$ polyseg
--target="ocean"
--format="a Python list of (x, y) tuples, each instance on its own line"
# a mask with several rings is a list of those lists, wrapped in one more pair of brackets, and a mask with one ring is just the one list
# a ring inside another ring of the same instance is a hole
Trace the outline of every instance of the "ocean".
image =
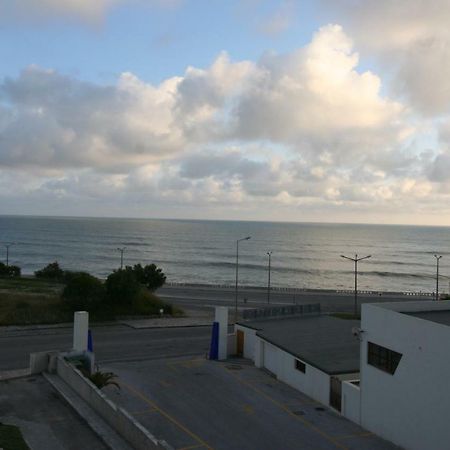
[(22, 273), (29, 274), (56, 260), (65, 269), (86, 271), (100, 277), (105, 277), (120, 266), (120, 247), (124, 247), (124, 264), (131, 265), (139, 262), (145, 264), (154, 263), (163, 268), (168, 282), (203, 284), (234, 284), (235, 276), (236, 240), (248, 236), (252, 239), (239, 243), (239, 283), (250, 286), (266, 286), (268, 273), (268, 251), (272, 251), (271, 264), (271, 286), (319, 289), (353, 289), (353, 263), (340, 257), (341, 254), (351, 257), (373, 255), (358, 264), (358, 287), (363, 290), (433, 292), (435, 288), (436, 262), (434, 254), (444, 255), (440, 261), (440, 292), (448, 292), (450, 277), (450, 227), (306, 223), (289, 223), (225, 221), (35, 217), (21, 216), (0, 216), (0, 260), (6, 261), (5, 243), (15, 242), (9, 249), (9, 263), (22, 267)]

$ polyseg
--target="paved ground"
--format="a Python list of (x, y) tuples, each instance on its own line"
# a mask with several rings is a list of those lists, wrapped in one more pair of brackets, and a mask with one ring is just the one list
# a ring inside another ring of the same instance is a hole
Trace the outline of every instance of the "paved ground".
[(306, 396), (273, 378), (267, 373), (257, 369), (246, 360), (238, 359), (225, 362), (214, 362), (199, 358), (178, 358), (174, 359), (133, 363), (113, 363), (103, 366), (101, 370), (110, 370), (118, 374), (122, 390), (109, 388), (108, 393), (115, 402), (122, 405), (159, 438), (164, 439), (177, 449), (224, 449), (248, 450), (331, 449), (386, 450), (397, 448), (386, 442), (317, 403)]
[[(109, 326), (107, 327), (93, 327), (93, 333), (94, 351), (99, 362), (114, 361), (134, 361), (178, 356), (206, 354), (209, 348), (211, 327), (195, 327), (159, 329), (135, 329), (125, 326)], [(72, 328), (57, 329), (37, 330), (32, 329), (6, 333), (0, 333), (0, 370), (18, 369), (28, 367), (29, 363), (29, 354), (32, 352), (50, 350), (69, 350), (72, 346)]]
[(43, 377), (38, 376), (0, 382), (0, 422), (19, 426), (26, 441), (33, 450), (78, 450), (82, 449), (97, 450), (107, 449), (104, 444), (70, 407), (65, 404)]
[[(235, 302), (235, 290), (231, 288), (222, 288), (187, 286), (165, 286), (156, 293), (163, 298), (183, 308), (199, 311), (206, 311), (214, 305), (226, 305), (234, 308)], [(328, 312), (333, 311), (353, 311), (354, 303), (354, 295), (352, 291), (345, 293), (340, 293), (324, 291), (298, 291), (289, 290), (285, 291), (271, 291), (270, 304), (296, 304), (321, 303), (322, 311)], [(432, 297), (424, 295), (406, 295), (386, 293), (363, 294), (358, 293), (358, 304), (365, 303), (422, 300), (432, 300)], [(260, 289), (240, 289), (238, 296), (238, 309), (267, 306), (267, 291), (261, 287)]]

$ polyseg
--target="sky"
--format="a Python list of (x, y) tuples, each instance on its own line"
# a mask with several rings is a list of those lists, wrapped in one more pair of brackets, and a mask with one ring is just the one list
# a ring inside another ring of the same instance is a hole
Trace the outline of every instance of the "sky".
[(450, 226), (450, 20), (450, 1), (446, 0), (144, 0), (0, 0), (0, 214), (337, 222), (436, 225)]

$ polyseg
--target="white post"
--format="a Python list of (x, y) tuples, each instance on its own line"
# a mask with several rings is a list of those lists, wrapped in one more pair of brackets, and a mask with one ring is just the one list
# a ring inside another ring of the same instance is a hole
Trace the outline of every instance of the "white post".
[(89, 317), (89, 313), (85, 311), (78, 311), (74, 313), (73, 343), (73, 350), (78, 352), (82, 352), (87, 351), (88, 345), (88, 339)]
[(218, 360), (223, 360), (227, 358), (227, 350), (228, 328), (228, 308), (221, 306), (216, 306), (215, 311), (215, 322), (219, 322), (219, 333), (218, 356)]

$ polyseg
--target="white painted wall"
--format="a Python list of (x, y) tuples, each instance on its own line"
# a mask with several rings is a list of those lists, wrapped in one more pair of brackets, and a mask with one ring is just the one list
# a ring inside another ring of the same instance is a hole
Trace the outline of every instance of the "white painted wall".
[(255, 358), (256, 336), (256, 330), (245, 327), (244, 326), (236, 325), (235, 328), (236, 332), (238, 330), (244, 332), (244, 348), (243, 357), (250, 359), (255, 362)]
[(277, 374), (278, 379), (311, 397), (315, 400), (325, 405), (329, 405), (330, 389), (330, 376), (316, 368), (306, 363), (305, 374), (295, 368), (295, 364), (296, 358), (290, 354), (282, 350), (278, 349), (278, 358), (279, 370)]
[(265, 367), (276, 375), (277, 379), (304, 393), (319, 402), (325, 405), (329, 405), (330, 387), (330, 376), (316, 368), (306, 363), (305, 374), (295, 368), (295, 362), (296, 358), (292, 355), (284, 351), (265, 341), (256, 335), (256, 330), (240, 325), (236, 325), (236, 330), (240, 330), (244, 332), (244, 356), (254, 361), (256, 367)]
[(360, 388), (348, 381), (342, 381), (342, 397), (341, 414), (350, 420), (356, 423), (360, 424)]
[[(371, 431), (407, 449), (420, 450), (426, 449), (447, 450), (450, 444), (450, 427), (449, 423), (450, 397), (450, 327), (399, 313), (394, 309), (401, 309), (400, 305), (370, 305), (362, 305), (361, 366), (361, 425)], [(369, 341), (404, 354), (394, 375), (389, 374), (367, 364), (367, 345)], [(434, 306), (439, 309), (450, 309), (450, 302), (413, 302), (413, 304), (403, 304), (403, 309), (416, 310), (429, 310)]]
[(76, 351), (83, 352), (87, 350), (88, 344), (89, 315), (89, 313), (85, 311), (75, 311), (74, 314), (73, 337), (73, 350)]
[(219, 322), (219, 331), (218, 354), (218, 359), (223, 360), (227, 358), (228, 336), (228, 308), (221, 306), (215, 306), (215, 322)]

